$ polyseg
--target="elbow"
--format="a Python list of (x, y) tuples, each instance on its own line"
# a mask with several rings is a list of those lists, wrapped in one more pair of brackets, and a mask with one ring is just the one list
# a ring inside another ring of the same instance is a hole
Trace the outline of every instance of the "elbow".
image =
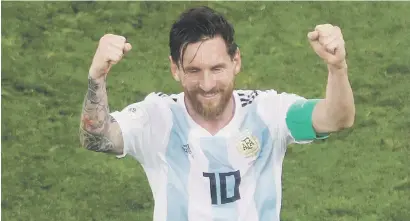
[(346, 129), (350, 128), (354, 126), (355, 118), (355, 110), (353, 107), (351, 110), (347, 110), (343, 112), (345, 113), (343, 116), (338, 122), (338, 128), (341, 129)]
[(93, 135), (82, 126), (79, 127), (79, 132), (78, 137), (80, 144), (80, 148), (88, 149), (88, 150), (90, 149), (90, 145)]
[(342, 129), (346, 129), (350, 128), (354, 126), (354, 117), (354, 116), (347, 119), (341, 124), (342, 128)]

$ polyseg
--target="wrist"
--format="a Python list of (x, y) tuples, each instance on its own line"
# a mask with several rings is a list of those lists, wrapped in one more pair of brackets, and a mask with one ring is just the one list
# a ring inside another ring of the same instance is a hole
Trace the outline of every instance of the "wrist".
[(340, 73), (347, 73), (347, 70), (348, 68), (346, 60), (343, 60), (342, 62), (335, 64), (328, 64), (328, 67), (329, 73), (335, 73), (333, 74)]
[(94, 73), (96, 72), (89, 71), (88, 78), (89, 81), (92, 81), (98, 83), (105, 83), (106, 79), (106, 75), (99, 75)]
[(89, 78), (93, 79), (94, 80), (105, 80), (105, 78), (106, 74), (102, 73), (102, 71), (94, 68), (92, 67), (90, 67), (88, 74)]

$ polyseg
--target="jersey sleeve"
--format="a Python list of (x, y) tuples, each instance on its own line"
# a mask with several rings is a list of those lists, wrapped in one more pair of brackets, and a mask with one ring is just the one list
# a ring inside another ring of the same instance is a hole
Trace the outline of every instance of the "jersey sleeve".
[(310, 143), (315, 140), (328, 138), (329, 134), (320, 134), (316, 133), (313, 126), (312, 117), (313, 109), (320, 99), (307, 99), (296, 94), (284, 93), (278, 93), (274, 90), (269, 90), (264, 92), (260, 103), (261, 107), (261, 112), (265, 117), (269, 124), (273, 125), (278, 131), (279, 136), (284, 140), (287, 145), (294, 143), (301, 144)]
[(118, 158), (122, 158), (129, 155), (136, 159), (142, 164), (147, 164), (155, 153), (158, 139), (154, 139), (164, 133), (167, 127), (167, 121), (165, 118), (164, 109), (165, 109), (159, 98), (155, 98), (156, 95), (152, 93), (149, 95), (142, 101), (129, 105), (122, 110), (112, 112), (111, 115), (118, 123), (122, 133), (124, 145), (123, 154), (116, 157)]
[(281, 102), (282, 112), (285, 118), (285, 123), (284, 127), (287, 136), (288, 144), (295, 143), (302, 144), (309, 143), (315, 140), (322, 139), (326, 139), (330, 134), (320, 134), (315, 132), (313, 125), (312, 117), (313, 111), (316, 105), (321, 99), (307, 99), (303, 97), (293, 94), (282, 93), (278, 96), (281, 96)]

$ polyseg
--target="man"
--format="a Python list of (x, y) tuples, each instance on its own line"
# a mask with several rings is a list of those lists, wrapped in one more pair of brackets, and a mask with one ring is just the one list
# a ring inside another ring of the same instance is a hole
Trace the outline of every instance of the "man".
[(264, 221), (279, 220), (281, 201), (281, 183), (282, 163), (286, 148), (290, 143), (308, 143), (316, 139), (326, 138), (328, 134), (353, 126), (355, 110), (352, 92), (348, 79), (343, 36), (339, 28), (328, 24), (318, 26), (308, 34), (308, 39), (315, 52), (326, 62), (329, 70), (326, 97), (322, 99), (308, 99), (292, 94), (278, 93), (274, 90), (234, 90), (234, 80), (241, 67), (240, 51), (234, 41), (234, 29), (223, 16), (206, 7), (187, 9), (173, 25), (170, 32), (170, 67), (173, 78), (181, 84), (183, 92), (172, 95), (151, 92), (143, 101), (129, 105), (123, 111), (109, 112), (106, 89), (106, 78), (112, 65), (118, 63), (131, 46), (124, 37), (109, 34), (102, 37), (89, 70), (89, 86), (82, 113), (81, 134), (82, 145), (89, 150), (116, 154), (120, 157), (129, 155), (136, 159), (144, 168), (155, 199), (154, 220), (160, 221), (209, 220)]

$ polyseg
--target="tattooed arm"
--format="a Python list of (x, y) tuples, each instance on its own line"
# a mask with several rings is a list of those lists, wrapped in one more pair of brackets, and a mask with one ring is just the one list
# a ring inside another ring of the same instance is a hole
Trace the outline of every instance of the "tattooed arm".
[(131, 46), (123, 36), (109, 34), (105, 34), (100, 40), (89, 71), (88, 86), (88, 90), (84, 102), (81, 117), (80, 129), (79, 133), (82, 146), (92, 151), (109, 153), (122, 154), (124, 143), (121, 130), (119, 125), (110, 115), (106, 90), (106, 79), (109, 71), (112, 65), (117, 63), (121, 60), (125, 53), (131, 50)]
[(94, 79), (89, 75), (88, 82), (88, 90), (86, 94), (81, 116), (80, 131), (80, 140), (83, 147), (89, 150), (100, 152), (119, 154), (122, 154), (123, 150), (123, 140), (120, 128), (118, 124), (110, 114), (108, 104), (106, 88), (106, 81), (105, 77)]

